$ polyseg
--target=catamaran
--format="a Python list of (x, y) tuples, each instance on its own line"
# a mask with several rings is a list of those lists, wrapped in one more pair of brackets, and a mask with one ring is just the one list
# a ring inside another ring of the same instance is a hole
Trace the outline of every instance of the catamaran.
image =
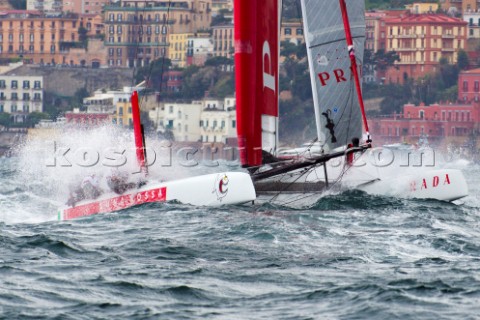
[(85, 199), (74, 204), (61, 207), (58, 211), (58, 220), (68, 220), (103, 213), (113, 212), (146, 203), (172, 201), (199, 206), (215, 206), (244, 203), (256, 200), (256, 194), (250, 175), (243, 172), (222, 172), (163, 182), (149, 181), (148, 176), (148, 168), (146, 164), (146, 159), (143, 129), (141, 124), (137, 91), (133, 93), (131, 99), (135, 146), (137, 162), (145, 182), (138, 188), (133, 188), (121, 194), (113, 192), (107, 192), (94, 199)]
[[(280, 28), (281, 0), (235, 0), (235, 59), (238, 137), (240, 161), (248, 172), (222, 172), (179, 180), (160, 182), (149, 181), (138, 189), (133, 189), (122, 194), (106, 193), (96, 199), (84, 200), (72, 206), (65, 206), (59, 209), (59, 220), (64, 220), (120, 210), (145, 203), (176, 200), (183, 203), (201, 206), (213, 206), (253, 202), (259, 194), (269, 201), (274, 201), (282, 196), (290, 203), (299, 199), (305, 199), (305, 194), (321, 195), (331, 184), (340, 182), (347, 186), (373, 193), (387, 194), (385, 190), (394, 191), (390, 195), (404, 197), (427, 198), (452, 201), (468, 195), (467, 184), (461, 171), (450, 169), (423, 170), (420, 174), (410, 175), (400, 172), (393, 175), (384, 176), (370, 172), (368, 166), (361, 166), (372, 147), (367, 118), (364, 110), (359, 71), (363, 58), (363, 46), (365, 38), (364, 1), (354, 0), (301, 0), (302, 11), (313, 94), (317, 137), (313, 144), (317, 150), (310, 157), (283, 159), (278, 155), (279, 34)], [(134, 123), (134, 134), (138, 164), (146, 179), (149, 174), (145, 162), (145, 148), (137, 95), (135, 91), (131, 98)]]
[(268, 0), (256, 1), (236, 0), (234, 4), (236, 85), (238, 134), (241, 164), (251, 173), (257, 194), (271, 201), (281, 198), (284, 204), (295, 201), (293, 194), (297, 194), (299, 199), (305, 199), (307, 194), (319, 195), (334, 184), (381, 194), (404, 197), (429, 198), (452, 201), (468, 195), (467, 184), (461, 171), (426, 168), (419, 173), (411, 174), (404, 170), (385, 175), (386, 170), (381, 170), (369, 164), (368, 158), (371, 154), (372, 140), (364, 107), (359, 74), (362, 63), (365, 37), (365, 2), (357, 0), (301, 0), (304, 30), (313, 96), (317, 137), (307, 149), (314, 152), (308, 157), (295, 157), (287, 161), (278, 153), (279, 37), (281, 0)]

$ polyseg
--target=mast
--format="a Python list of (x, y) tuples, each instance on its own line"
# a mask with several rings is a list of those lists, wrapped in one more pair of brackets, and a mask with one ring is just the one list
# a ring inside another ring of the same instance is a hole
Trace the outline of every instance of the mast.
[(136, 150), (137, 161), (141, 171), (146, 177), (147, 173), (147, 168), (145, 162), (146, 155), (145, 152), (145, 146), (143, 125), (141, 124), (140, 117), (140, 112), (138, 100), (138, 95), (137, 91), (133, 91), (131, 98), (132, 110), (133, 125), (135, 142)]
[(235, 66), (236, 92), (237, 132), (240, 161), (244, 167), (258, 166), (262, 164), (262, 148), (270, 152), (275, 151), (277, 144), (278, 108), (278, 75), (279, 21), (279, 0), (234, 0), (234, 6)]
[(349, 55), (351, 62), (351, 68), (354, 78), (357, 94), (362, 116), (363, 123), (366, 131), (367, 137), (367, 143), (371, 142), (368, 124), (366, 116), (360, 81), (358, 71), (358, 66), (357, 66), (355, 53), (351, 31), (345, 0), (339, 0), (341, 9), (344, 26)]

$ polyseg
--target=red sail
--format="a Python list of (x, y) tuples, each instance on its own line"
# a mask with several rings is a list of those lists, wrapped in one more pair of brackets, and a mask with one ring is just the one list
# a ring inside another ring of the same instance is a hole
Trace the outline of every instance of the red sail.
[(145, 157), (144, 136), (143, 129), (141, 123), (140, 116), (140, 112), (138, 100), (138, 92), (134, 91), (131, 97), (132, 111), (133, 125), (135, 142), (136, 150), (136, 154), (138, 163), (142, 172), (146, 175), (147, 172), (145, 164)]
[(243, 166), (257, 166), (262, 164), (262, 115), (278, 118), (278, 65), (279, 31), (279, 13), (278, 0), (235, 0), (234, 7), (236, 93), (237, 115), (237, 131), (240, 159)]

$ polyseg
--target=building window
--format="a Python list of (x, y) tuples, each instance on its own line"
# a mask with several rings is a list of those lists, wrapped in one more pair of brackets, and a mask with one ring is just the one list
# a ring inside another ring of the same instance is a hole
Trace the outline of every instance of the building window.
[(232, 120), (232, 128), (236, 128), (236, 120)]
[(39, 81), (34, 81), (34, 89), (41, 89), (41, 82)]
[(292, 33), (292, 32), (291, 28), (285, 28), (284, 30), (284, 34), (287, 35), (291, 35)]
[(11, 83), (11, 88), (14, 89), (18, 88), (18, 81), (16, 80), (12, 80)]
[(474, 83), (474, 90), (475, 92), (479, 92), (480, 90), (480, 85), (478, 80), (477, 79)]
[(18, 94), (15, 92), (14, 91), (11, 95), (11, 100), (18, 100)]
[(468, 92), (468, 81), (464, 80), (463, 83), (463, 90), (464, 92)]
[(25, 89), (29, 89), (30, 87), (30, 81), (26, 80), (27, 81), (23, 81), (23, 88)]
[(303, 35), (303, 29), (302, 28), (298, 28), (297, 30), (296, 28), (296, 34), (299, 35)]

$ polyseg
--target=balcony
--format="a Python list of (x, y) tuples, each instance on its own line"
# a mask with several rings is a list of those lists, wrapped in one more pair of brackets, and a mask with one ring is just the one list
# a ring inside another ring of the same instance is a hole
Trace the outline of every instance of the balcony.
[(455, 48), (447, 48), (443, 47), (442, 49), (441, 47), (441, 51), (450, 52), (454, 52), (455, 50)]
[(455, 38), (455, 35), (451, 34), (442, 34), (442, 38), (451, 39)]
[(412, 48), (395, 48), (394, 50), (398, 52), (413, 51), (415, 51), (419, 48), (410, 47)]
[(397, 38), (404, 38), (408, 39), (411, 38), (415, 38), (418, 36), (415, 34), (399, 34), (398, 36), (397, 34)]

